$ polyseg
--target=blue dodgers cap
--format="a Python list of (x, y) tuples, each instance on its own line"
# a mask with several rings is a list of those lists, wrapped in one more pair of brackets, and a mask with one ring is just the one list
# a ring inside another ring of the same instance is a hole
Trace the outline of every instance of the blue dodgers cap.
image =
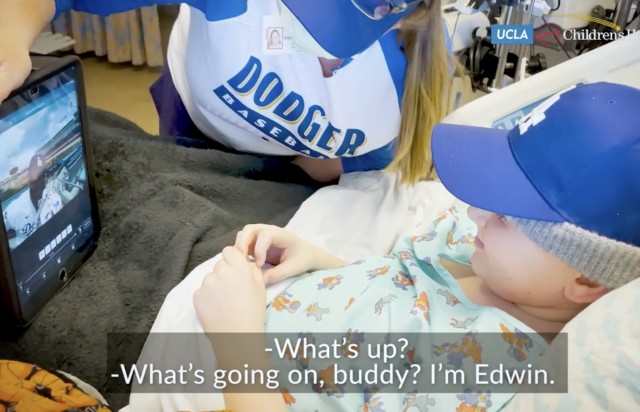
[[(368, 17), (356, 7), (351, 0), (280, 0), (288, 8), (314, 39), (327, 53), (337, 58), (347, 58), (352, 57), (365, 50), (373, 44), (395, 25), (403, 17), (411, 13), (420, 2), (416, 2), (404, 12), (390, 15), (379, 20), (374, 20)], [(361, 3), (371, 2), (373, 8), (382, 0), (357, 0)]]
[(31, 158), (28, 170), (28, 176), (30, 180), (35, 180), (39, 178), (45, 171), (46, 167), (46, 158), (41, 154), (36, 154)]
[(635, 246), (640, 246), (640, 112), (640, 90), (626, 86), (602, 82), (585, 85), (574, 86), (550, 98), (535, 109), (511, 130), (440, 124), (433, 129), (432, 148), (435, 168), (444, 186), (455, 196), (466, 203), (482, 209), (517, 218), (559, 223), (568, 223), (607, 238)]

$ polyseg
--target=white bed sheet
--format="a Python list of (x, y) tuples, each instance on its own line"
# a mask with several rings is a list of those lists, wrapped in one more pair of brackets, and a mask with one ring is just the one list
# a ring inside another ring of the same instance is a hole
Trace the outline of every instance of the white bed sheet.
[[(344, 175), (338, 185), (321, 189), (307, 200), (286, 227), (312, 243), (347, 261), (354, 261), (369, 254), (383, 254), (389, 252), (398, 238), (421, 233), (431, 222), (453, 205), (464, 205), (456, 199), (438, 182), (424, 182), (411, 187), (396, 187), (394, 175), (380, 172), (366, 172)], [(213, 267), (220, 254), (197, 267), (168, 294), (151, 329), (151, 333), (194, 333), (203, 332), (192, 304), (192, 295), (201, 284), (204, 277)], [(203, 394), (131, 394), (130, 405), (120, 411), (145, 412), (204, 411), (224, 409), (224, 399), (220, 392)], [(203, 367), (210, 368), (216, 364), (215, 356), (210, 346), (194, 339), (193, 347), (176, 349), (163, 346), (158, 340), (163, 338), (159, 335), (153, 338), (153, 352), (146, 347), (140, 358), (141, 363), (158, 362), (158, 357), (170, 356), (174, 364), (179, 360), (175, 357), (184, 356), (186, 363), (197, 361)], [(294, 281), (290, 279), (267, 287), (268, 301), (272, 300)]]

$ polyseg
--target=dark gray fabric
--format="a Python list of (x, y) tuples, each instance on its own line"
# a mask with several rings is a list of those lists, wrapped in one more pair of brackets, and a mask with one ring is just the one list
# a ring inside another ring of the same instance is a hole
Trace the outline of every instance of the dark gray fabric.
[[(212, 257), (233, 241), (238, 230), (248, 223), (267, 222), (285, 225), (300, 205), (314, 190), (302, 171), (286, 162), (218, 151), (180, 147), (147, 134), (130, 122), (112, 114), (92, 109), (90, 113), (90, 127), (96, 167), (96, 183), (103, 229), (98, 249), (87, 265), (69, 285), (50, 302), (28, 330), (18, 337), (3, 337), (0, 343), (0, 358), (22, 360), (73, 374), (104, 393), (107, 364), (107, 333), (148, 332), (167, 293), (197, 265)], [(127, 403), (127, 395), (105, 395), (116, 411)]]

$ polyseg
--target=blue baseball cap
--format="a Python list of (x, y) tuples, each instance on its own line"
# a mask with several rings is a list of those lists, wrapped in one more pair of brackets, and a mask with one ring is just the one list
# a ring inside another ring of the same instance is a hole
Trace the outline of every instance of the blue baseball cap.
[(46, 158), (41, 154), (36, 154), (31, 158), (28, 170), (28, 175), (30, 180), (36, 180), (45, 172), (46, 168)]
[(432, 153), (436, 170), (444, 186), (455, 196), (464, 202), (478, 208), (513, 217), (550, 222), (569, 223), (604, 237), (640, 247), (640, 112), (640, 90), (623, 85), (602, 82), (575, 86), (552, 97), (537, 107), (512, 130), (483, 128), (439, 123), (434, 129), (432, 139)]
[[(382, 0), (281, 0), (309, 34), (328, 54), (337, 58), (347, 58), (352, 57), (365, 50), (373, 44), (395, 25), (403, 17), (411, 13), (421, 1), (407, 0), (403, 2)], [(367, 16), (366, 10), (373, 10), (389, 3), (404, 3), (408, 5), (407, 9), (400, 13), (390, 14), (378, 20), (373, 19)], [(432, 0), (426, 3), (431, 4)]]

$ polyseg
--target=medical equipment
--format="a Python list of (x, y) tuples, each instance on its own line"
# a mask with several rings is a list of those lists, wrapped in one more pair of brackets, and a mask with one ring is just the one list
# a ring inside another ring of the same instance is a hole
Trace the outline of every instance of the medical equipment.
[(518, 120), (530, 113), (532, 109), (551, 96), (575, 84), (606, 81), (640, 88), (640, 49), (637, 38), (625, 38), (606, 45), (551, 68), (541, 73), (479, 98), (457, 109), (442, 122), (447, 123), (509, 129), (515, 127)]
[[(444, 16), (453, 39), (454, 51), (468, 72), (473, 90), (487, 93), (492, 92), (546, 70), (550, 65), (547, 58), (548, 53), (563, 53), (568, 60), (630, 34), (637, 36), (630, 30), (640, 15), (640, 8), (635, 0), (456, 0), (443, 6)], [(534, 45), (495, 45), (491, 43), (491, 26), (496, 24), (519, 25), (532, 25), (534, 29)], [(542, 52), (540, 48), (554, 50)]]
[[(541, 53), (534, 55), (530, 53), (526, 55), (526, 59), (521, 58), (529, 47), (521, 47), (517, 53), (511, 53), (511, 48), (504, 45), (493, 46), (490, 39), (490, 27), (494, 24), (515, 24), (519, 22), (525, 24), (532, 20), (534, 8), (529, 7), (526, 16), (522, 16), (525, 5), (524, 1), (512, 0), (493, 0), (491, 4), (483, 0), (459, 0), (454, 4), (450, 3), (444, 6), (444, 17), (453, 39), (454, 51), (468, 71), (473, 89), (488, 92), (492, 91), (518, 79), (535, 74), (547, 68), (546, 57)], [(513, 80), (503, 82), (505, 75)]]

